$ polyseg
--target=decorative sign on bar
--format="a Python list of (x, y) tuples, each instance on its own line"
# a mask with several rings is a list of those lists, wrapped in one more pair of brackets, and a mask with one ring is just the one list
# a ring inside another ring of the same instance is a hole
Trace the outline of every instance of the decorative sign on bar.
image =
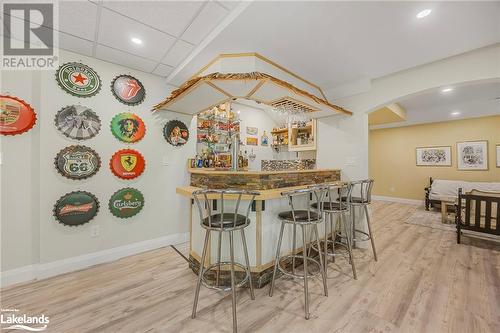
[(138, 151), (131, 149), (124, 149), (116, 152), (112, 157), (109, 163), (110, 164), (110, 168), (114, 175), (122, 179), (126, 179), (126, 180), (135, 178), (141, 175), (145, 168), (145, 162), (144, 158)]
[(140, 141), (144, 137), (146, 130), (145, 124), (141, 118), (135, 114), (131, 113), (120, 113), (113, 118), (111, 122), (111, 129), (112, 133), (115, 137), (121, 141), (129, 143), (134, 143)]
[(55, 159), (55, 165), (58, 172), (63, 176), (70, 179), (77, 180), (84, 179), (92, 176), (98, 172), (101, 162), (99, 155), (92, 149), (88, 147), (80, 145), (74, 145), (62, 149), (57, 155)]
[(189, 136), (189, 131), (187, 127), (183, 122), (176, 120), (171, 120), (164, 126), (163, 133), (165, 138), (171, 145), (175, 146), (179, 146), (183, 145), (188, 142)]
[(109, 201), (109, 209), (112, 214), (117, 217), (122, 218), (128, 218), (133, 216), (139, 213), (142, 209), (144, 205), (144, 197), (140, 191), (133, 188), (127, 187), (119, 190), (112, 195)]
[(99, 209), (99, 201), (93, 194), (85, 191), (74, 191), (63, 196), (56, 202), (53, 211), (56, 220), (62, 224), (69, 226), (75, 226), (82, 225), (89, 222), (91, 220), (96, 216)]
[(61, 65), (56, 72), (56, 79), (61, 88), (73, 96), (82, 97), (90, 97), (95, 95), (101, 90), (101, 81), (97, 73), (90, 67), (84, 64), (75, 62), (72, 62)]
[(33, 108), (25, 101), (16, 97), (4, 95), (0, 95), (0, 134), (5, 135), (14, 135), (23, 133), (29, 131), (35, 124), (37, 118)]
[(121, 102), (127, 105), (137, 105), (143, 102), (146, 94), (145, 89), (141, 82), (137, 79), (132, 76), (128, 75), (119, 75), (113, 79), (111, 86), (111, 90), (116, 99)]
[(54, 122), (56, 127), (61, 133), (70, 138), (78, 140), (84, 140), (92, 138), (99, 133), (101, 126), (100, 120), (97, 114), (89, 108), (81, 105), (70, 105), (72, 106), (67, 106), (62, 109), (56, 114)]

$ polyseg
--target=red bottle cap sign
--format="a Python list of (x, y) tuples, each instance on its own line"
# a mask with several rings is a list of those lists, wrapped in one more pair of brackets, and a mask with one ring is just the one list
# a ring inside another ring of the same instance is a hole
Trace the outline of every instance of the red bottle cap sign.
[(22, 100), (12, 96), (0, 95), (0, 134), (5, 135), (13, 135), (20, 134), (29, 130), (33, 127), (36, 121), (36, 115), (33, 109), (29, 104)]
[(114, 153), (110, 161), (110, 168), (113, 173), (118, 177), (124, 179), (132, 179), (137, 177), (142, 174), (145, 168), (145, 162), (144, 158), (138, 151), (131, 149), (124, 149), (118, 151)]

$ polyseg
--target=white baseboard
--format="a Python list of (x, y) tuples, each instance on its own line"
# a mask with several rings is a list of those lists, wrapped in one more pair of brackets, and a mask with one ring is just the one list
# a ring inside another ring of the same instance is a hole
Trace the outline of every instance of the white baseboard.
[(372, 199), (382, 201), (387, 201), (392, 202), (409, 204), (416, 205), (424, 205), (425, 201), (423, 200), (412, 199), (384, 196), (372, 195)]
[(113, 261), (128, 256), (159, 248), (182, 243), (189, 241), (189, 233), (180, 233), (121, 246), (79, 256), (63, 259), (48, 263), (30, 265), (6, 271), (0, 273), (0, 287), (5, 287), (13, 284), (46, 278), (86, 268), (95, 265)]

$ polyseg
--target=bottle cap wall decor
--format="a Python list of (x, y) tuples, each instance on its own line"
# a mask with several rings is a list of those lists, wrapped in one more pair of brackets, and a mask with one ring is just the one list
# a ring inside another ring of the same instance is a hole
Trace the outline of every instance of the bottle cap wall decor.
[(145, 98), (145, 89), (141, 82), (137, 79), (132, 76), (128, 75), (119, 75), (113, 79), (111, 86), (112, 93), (119, 101), (127, 105), (136, 105), (142, 103)]
[(97, 114), (89, 108), (81, 105), (72, 105), (70, 106), (66, 106), (57, 113), (54, 120), (56, 128), (66, 136), (73, 139), (80, 140), (85, 140), (94, 137), (100, 131), (101, 123)]
[(179, 146), (183, 145), (188, 142), (189, 136), (189, 131), (187, 127), (183, 122), (176, 120), (171, 120), (164, 126), (163, 133), (165, 138), (171, 145), (175, 146)]
[(99, 209), (99, 203), (97, 198), (91, 193), (84, 191), (74, 191), (63, 196), (57, 201), (52, 212), (59, 223), (70, 226), (78, 226), (86, 223), (96, 216)]
[(99, 155), (92, 149), (88, 147), (79, 145), (73, 145), (60, 150), (55, 159), (55, 165), (58, 172), (64, 177), (75, 180), (84, 179), (96, 174), (100, 167), (101, 163)]
[(85, 64), (73, 62), (63, 64), (59, 67), (56, 73), (56, 79), (61, 88), (73, 96), (82, 97), (89, 97), (98, 93), (101, 88), (101, 81), (97, 73), (91, 68)]
[(142, 119), (138, 116), (132, 113), (120, 113), (113, 118), (111, 122), (111, 129), (112, 133), (115, 137), (121, 141), (129, 143), (133, 143), (139, 141), (144, 137), (146, 129), (145, 125)]
[(112, 195), (109, 201), (109, 209), (112, 214), (113, 215), (120, 218), (128, 218), (133, 216), (139, 213), (142, 209), (144, 205), (144, 197), (140, 191), (136, 189), (132, 188), (122, 188), (116, 192)]
[(145, 162), (144, 158), (138, 151), (131, 149), (123, 149), (115, 152), (109, 162), (111, 171), (118, 177), (122, 179), (132, 179), (137, 177), (141, 175), (145, 168)]
[(36, 114), (31, 106), (23, 100), (12, 96), (0, 95), (0, 134), (5, 135), (14, 135), (26, 132), (32, 128), (36, 121)]

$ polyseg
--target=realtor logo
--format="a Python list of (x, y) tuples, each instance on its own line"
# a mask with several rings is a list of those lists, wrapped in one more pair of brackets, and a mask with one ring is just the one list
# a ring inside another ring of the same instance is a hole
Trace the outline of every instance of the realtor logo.
[(10, 2), (3, 4), (3, 49), (2, 54), (1, 69), (27, 69), (31, 70), (36, 69), (53, 69), (57, 68), (57, 61), (56, 48), (57, 34), (54, 29), (56, 21), (55, 11), (56, 3), (22, 3)]

